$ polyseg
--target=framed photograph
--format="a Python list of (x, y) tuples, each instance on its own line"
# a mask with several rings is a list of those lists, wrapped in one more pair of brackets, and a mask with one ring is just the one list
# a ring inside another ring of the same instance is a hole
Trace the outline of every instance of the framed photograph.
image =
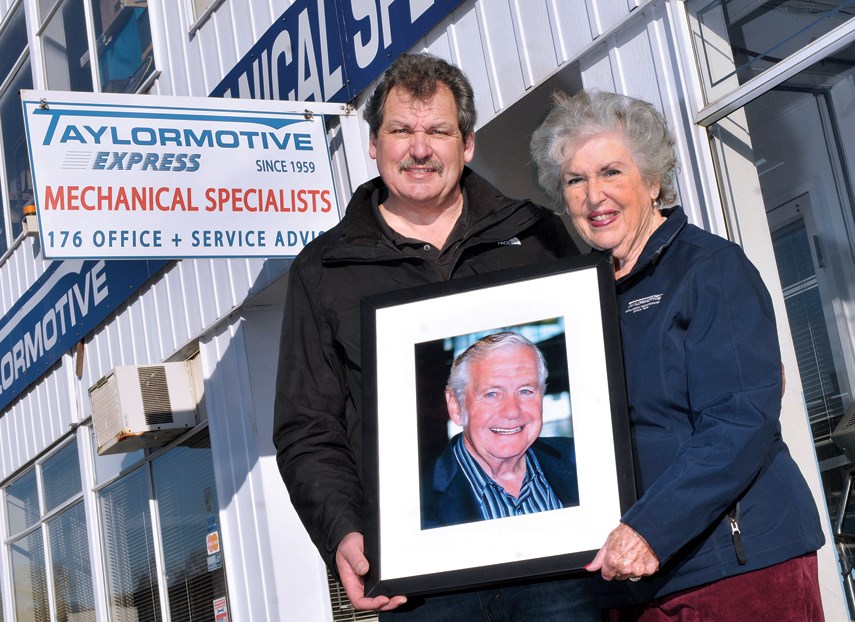
[(596, 252), (583, 256), (434, 284), (367, 298), (362, 302), (364, 431), (365, 545), (370, 565), (365, 595), (426, 594), (530, 577), (581, 573), (636, 498), (611, 255)]

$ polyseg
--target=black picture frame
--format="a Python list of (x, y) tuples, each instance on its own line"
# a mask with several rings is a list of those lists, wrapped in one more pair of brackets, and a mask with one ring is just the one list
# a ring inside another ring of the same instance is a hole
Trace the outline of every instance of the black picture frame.
[[(610, 253), (594, 252), (543, 264), (521, 267), (373, 296), (362, 300), (363, 359), (365, 550), (371, 566), (365, 581), (365, 595), (428, 594), (532, 577), (581, 573), (636, 497), (612, 260)], [(545, 422), (548, 398), (558, 437), (566, 435), (567, 424), (555, 417), (553, 401), (564, 398), (569, 406), (575, 450), (566, 460), (575, 460), (579, 499), (575, 505), (519, 516), (435, 526), (424, 525), (423, 487), (429, 484), (432, 461), (450, 434), (438, 431), (437, 419), (448, 418), (444, 394), (448, 370), (457, 351), (484, 334), (504, 330), (521, 332), (538, 345), (548, 362), (549, 371), (543, 409)]]

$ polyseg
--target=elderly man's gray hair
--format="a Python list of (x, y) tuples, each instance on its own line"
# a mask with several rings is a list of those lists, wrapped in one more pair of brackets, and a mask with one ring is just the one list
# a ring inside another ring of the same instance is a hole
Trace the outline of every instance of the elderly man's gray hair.
[(548, 372), (544, 356), (536, 345), (521, 334), (509, 331), (504, 331), (491, 334), (481, 338), (457, 356), (452, 365), (446, 388), (453, 393), (462, 408), (465, 404), (464, 399), (466, 388), (470, 381), (470, 369), (471, 363), (487, 358), (491, 353), (501, 348), (512, 346), (525, 346), (531, 348), (535, 354), (538, 370), (538, 379), (541, 390), (545, 389)]

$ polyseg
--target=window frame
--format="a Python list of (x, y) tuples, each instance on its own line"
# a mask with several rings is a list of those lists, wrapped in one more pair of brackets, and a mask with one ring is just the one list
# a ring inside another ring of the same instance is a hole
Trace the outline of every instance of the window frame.
[[(4, 164), (0, 168), (0, 208), (3, 212), (2, 216), (4, 228), (5, 245), (0, 246), (0, 257), (4, 257), (13, 248), (15, 240), (18, 236), (13, 236), (12, 229), (10, 187), (5, 164), (6, 160), (2, 137), (3, 127), (2, 118), (0, 118), (0, 163)], [(20, 54), (11, 67), (9, 73), (4, 76), (0, 74), (0, 98), (5, 95), (14, 82), (26, 62), (31, 59), (29, 43)], [(26, 12), (23, 0), (19, 0), (17, 4), (13, 3), (9, 8), (4, 19), (0, 24), (0, 38), (4, 35), (16, 16), (16, 11), (20, 10), (24, 12), (26, 23)]]
[[(27, 465), (5, 482), (0, 489), (0, 501), (2, 505), (2, 543), (5, 549), (3, 556), (6, 562), (0, 570), (0, 579), (4, 573), (10, 579), (4, 582), (11, 591), (3, 594), (3, 608), (12, 607), (13, 612), (15, 605), (14, 574), (11, 567), (11, 546), (39, 530), (43, 549), (44, 572), (50, 619), (56, 619), (56, 605), (54, 589), (54, 577), (50, 546), (50, 521), (77, 504), (83, 504), (86, 513), (85, 500), (86, 481), (82, 467), (84, 458), (81, 454), (77, 433), (73, 433), (58, 442), (46, 452)], [(44, 511), (45, 505), (44, 486), (42, 469), (44, 464), (72, 444), (76, 444), (78, 451), (78, 467), (81, 471), (81, 483), (80, 490), (70, 496), (49, 511)], [(31, 525), (12, 534), (8, 532), (8, 508), (6, 500), (7, 488), (29, 474), (34, 472), (36, 481), (36, 493), (39, 510), (38, 519)], [(98, 594), (95, 590), (95, 577), (93, 572), (93, 595)], [(87, 530), (88, 536), (92, 536), (91, 530)], [(87, 550), (91, 554), (91, 543)]]
[(188, 31), (188, 35), (191, 40), (195, 37), (198, 32), (226, 0), (209, 0), (207, 8), (197, 14), (196, 0), (185, 0), (187, 9), (187, 13), (191, 18), (191, 22)]
[[(155, 574), (158, 584), (158, 591), (161, 608), (160, 613), (163, 621), (171, 619), (165, 557), (163, 545), (163, 531), (155, 488), (153, 464), (160, 458), (169, 452), (201, 434), (210, 435), (208, 420), (204, 420), (168, 444), (161, 447), (143, 449), (144, 455), (112, 476), (99, 481), (95, 479), (97, 454), (94, 430), (91, 425), (86, 427), (87, 432), (86, 441), (89, 445), (92, 458), (91, 466), (93, 475), (91, 490), (94, 515), (98, 530), (99, 564), (97, 571), (101, 573), (103, 585), (102, 598), (105, 613), (109, 621), (108, 582), (107, 573), (109, 552), (101, 519), (101, 492), (141, 469), (144, 470), (149, 497), (149, 512), (155, 561)], [(225, 570), (227, 598), (231, 598), (228, 588), (228, 571), (225, 558), (223, 564)], [(217, 512), (218, 518), (222, 508), (218, 499)], [(193, 359), (198, 361), (198, 356)]]
[[(703, 128), (707, 128), (802, 71), (813, 65), (823, 58), (829, 56), (855, 42), (855, 17), (818, 38), (795, 53), (782, 60), (759, 75), (734, 88), (724, 95), (711, 102), (707, 102), (704, 94), (704, 105), (694, 113), (694, 122)], [(696, 16), (688, 13), (692, 36), (697, 37), (700, 28)], [(702, 80), (707, 80), (708, 76), (699, 65), (698, 73)], [(695, 49), (690, 51), (696, 59)]]

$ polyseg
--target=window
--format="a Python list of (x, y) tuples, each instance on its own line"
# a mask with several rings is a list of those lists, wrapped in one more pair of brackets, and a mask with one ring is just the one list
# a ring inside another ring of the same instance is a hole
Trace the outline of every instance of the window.
[(22, 232), (23, 206), (33, 201), (32, 182), (24, 131), (24, 120), (19, 95), (20, 90), (34, 87), (27, 53), (27, 32), (23, 6), (20, 2), (8, 18), (0, 34), (0, 134), (2, 138), (2, 154), (5, 164), (5, 187), (7, 194), (8, 220), (0, 218), (0, 254), (4, 253), (13, 238)]
[(77, 501), (47, 520), (45, 524), (48, 534), (57, 622), (95, 622), (95, 608), (85, 512), (82, 500), (82, 483), (76, 442), (71, 442), (41, 464), (44, 512), (51, 512), (77, 497)]
[(20, 622), (50, 622), (50, 617), (47, 596), (47, 589), (44, 550), (41, 530), (37, 529), (11, 543), (10, 547), (14, 590), (16, 620)]
[[(136, 464), (145, 459), (145, 451), (141, 449), (133, 452), (110, 454), (100, 456), (96, 456), (95, 465), (96, 484), (103, 484), (117, 477), (122, 473), (129, 470)], [(97, 440), (95, 436), (93, 427), (90, 435), (93, 448), (93, 452), (97, 453)]]
[(47, 19), (50, 14), (52, 7), (57, 4), (58, 0), (38, 0), (39, 22), (43, 22)]
[(20, 2), (18, 6), (9, 16), (6, 25), (0, 32), (0, 85), (12, 74), (15, 67), (26, 50), (27, 46), (27, 30), (23, 6)]
[(194, 16), (197, 20), (202, 17), (202, 16), (211, 5), (218, 4), (217, 0), (192, 0), (192, 4), (194, 13)]
[(92, 583), (93, 577), (90, 561), (85, 512), (83, 503), (77, 503), (47, 523), (53, 580), (54, 596), (56, 603), (56, 621), (61, 622), (96, 622), (94, 597)]
[[(778, 85), (710, 128), (724, 175), (735, 180), (740, 171), (753, 171), (761, 194), (785, 301), (807, 408), (830, 508), (834, 511), (842, 484), (838, 470), (850, 468), (849, 461), (832, 442), (829, 436), (853, 401), (855, 382), (855, 206), (855, 150), (855, 116), (850, 103), (855, 100), (855, 46), (850, 46)], [(736, 212), (751, 210), (757, 199), (745, 182), (731, 185), (737, 191), (732, 199)], [(733, 129), (737, 126), (746, 127), (751, 137), (739, 136)]]
[(42, 464), (42, 476), (45, 500), (44, 502), (46, 511), (52, 510), (60, 505), (71, 496), (81, 492), (82, 487), (77, 448), (75, 444), (68, 444)]
[(100, 516), (105, 539), (107, 584), (110, 618), (112, 622), (158, 622), (162, 619), (159, 602), (160, 587), (157, 573), (152, 522), (149, 507), (150, 493), (146, 469), (140, 468), (100, 491)]
[(38, 520), (39, 516), (36, 476), (35, 470), (31, 469), (6, 488), (6, 506), (9, 535), (23, 531), (35, 524)]
[[(107, 592), (111, 622), (215, 622), (213, 603), (228, 596), (219, 513), (209, 436), (206, 429), (163, 452), (118, 464), (112, 455), (96, 456), (96, 469), (102, 477), (111, 472), (117, 476), (99, 489), (98, 496), (106, 562)], [(168, 609), (162, 610), (160, 597), (164, 590)]]
[(695, 25), (696, 55), (701, 74), (707, 78), (705, 88), (707, 102), (716, 99), (738, 84), (742, 84), (855, 16), (855, 1), (851, 0), (754, 0), (693, 0), (688, 3), (688, 9), (696, 18)]
[[(52, 14), (42, 28), (41, 37), (44, 58), (47, 87), (53, 90), (92, 91), (92, 78), (83, 0), (62, 0), (58, 10)], [(50, 0), (47, 4), (52, 5), (56, 0)]]
[(31, 469), (6, 488), (6, 505), (9, 535), (15, 537), (10, 542), (11, 557), (16, 619), (22, 622), (49, 622), (49, 615), (43, 542), (41, 528), (38, 522), (40, 516), (36, 475), (35, 469)]
[[(76, 442), (72, 441), (29, 469), (5, 489), (5, 504), (7, 513), (15, 615), (17, 620), (23, 622), (95, 622), (94, 596), (79, 462)], [(55, 614), (51, 617), (48, 585), (52, 586)], [(50, 570), (46, 563), (46, 545), (50, 555)]]
[[(787, 316), (778, 320), (789, 325), (826, 499), (833, 525), (840, 507), (840, 497), (853, 464), (831, 438), (839, 422), (855, 415), (855, 199), (855, 45), (848, 45), (790, 77), (783, 76), (746, 105), (709, 127), (720, 176), (719, 182), (733, 217), (731, 223), (744, 240), (767, 233), (756, 228), (765, 224), (771, 239)], [(855, 33), (855, 23), (848, 28)]]
[(225, 0), (189, 0), (190, 7), (192, 11), (193, 19), (193, 24), (190, 29), (191, 37)]
[(151, 34), (146, 0), (89, 0), (92, 4), (101, 92), (135, 93), (154, 70)]
[[(227, 597), (216, 491), (209, 437), (206, 432), (194, 440), (175, 448), (153, 461), (152, 471), (163, 543), (165, 572), (168, 579), (168, 596), (171, 621), (176, 622), (188, 622), (212, 619), (212, 603), (217, 599)], [(183, 473), (182, 477), (175, 477), (175, 473)]]

